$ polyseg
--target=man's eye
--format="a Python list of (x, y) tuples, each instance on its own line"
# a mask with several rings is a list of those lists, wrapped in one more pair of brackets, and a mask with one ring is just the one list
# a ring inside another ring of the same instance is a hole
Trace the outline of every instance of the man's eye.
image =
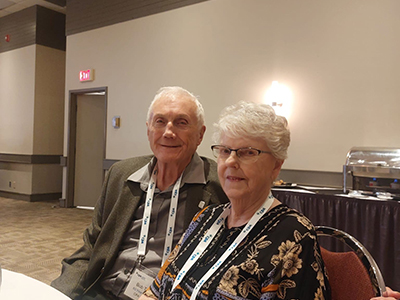
[(165, 123), (163, 119), (156, 119), (154, 122), (155, 125), (161, 125)]
[(188, 124), (189, 123), (185, 120), (179, 120), (177, 123), (177, 125), (182, 126), (187, 126)]

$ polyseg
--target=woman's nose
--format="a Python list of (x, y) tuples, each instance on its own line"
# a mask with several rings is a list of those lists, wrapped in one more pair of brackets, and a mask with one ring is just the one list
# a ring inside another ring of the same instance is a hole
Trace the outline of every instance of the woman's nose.
[(226, 165), (229, 166), (238, 166), (239, 161), (239, 157), (238, 157), (236, 152), (235, 151), (231, 151), (230, 155), (229, 155), (225, 161)]

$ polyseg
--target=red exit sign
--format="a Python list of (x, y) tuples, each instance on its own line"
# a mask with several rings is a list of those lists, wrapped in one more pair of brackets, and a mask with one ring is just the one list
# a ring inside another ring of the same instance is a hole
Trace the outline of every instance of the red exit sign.
[(81, 82), (88, 81), (92, 81), (94, 80), (93, 76), (94, 74), (94, 70), (92, 69), (88, 69), (90, 70), (81, 70), (79, 73), (79, 79)]

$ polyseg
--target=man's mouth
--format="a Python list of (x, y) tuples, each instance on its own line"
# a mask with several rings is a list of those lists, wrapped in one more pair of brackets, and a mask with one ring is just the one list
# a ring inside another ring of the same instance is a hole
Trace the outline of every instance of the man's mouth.
[(181, 146), (179, 145), (161, 145), (162, 147), (171, 148), (178, 148)]

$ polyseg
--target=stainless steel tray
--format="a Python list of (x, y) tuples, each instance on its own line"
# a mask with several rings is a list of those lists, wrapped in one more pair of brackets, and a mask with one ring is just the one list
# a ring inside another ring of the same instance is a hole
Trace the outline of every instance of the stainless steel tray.
[(369, 177), (393, 179), (400, 179), (400, 149), (396, 148), (366, 147), (353, 147), (347, 154), (345, 166), (343, 166), (343, 188), (345, 192), (348, 174), (358, 177)]

